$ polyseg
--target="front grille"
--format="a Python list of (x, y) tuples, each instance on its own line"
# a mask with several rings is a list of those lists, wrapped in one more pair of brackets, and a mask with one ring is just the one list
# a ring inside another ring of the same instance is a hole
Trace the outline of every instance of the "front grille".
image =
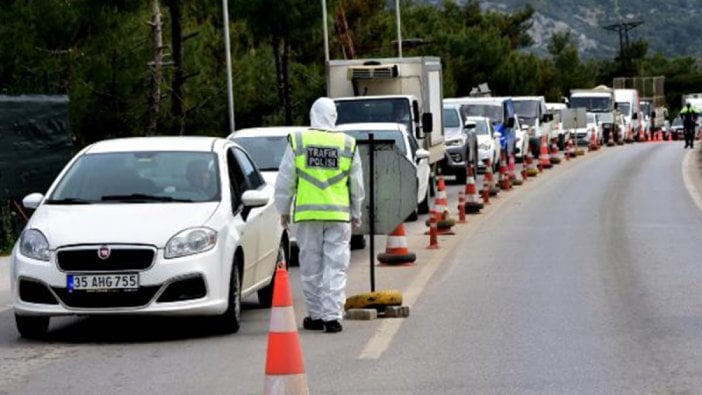
[(114, 308), (135, 307), (144, 306), (150, 302), (160, 287), (158, 286), (142, 286), (135, 290), (125, 291), (78, 291), (68, 292), (67, 288), (52, 288), (66, 306), (76, 308)]
[(152, 265), (156, 250), (150, 247), (110, 246), (109, 255), (106, 259), (101, 259), (98, 254), (99, 249), (103, 246), (91, 246), (86, 248), (67, 249), (58, 251), (57, 256), (58, 267), (63, 271), (80, 272), (78, 271), (106, 272), (144, 270), (148, 268)]

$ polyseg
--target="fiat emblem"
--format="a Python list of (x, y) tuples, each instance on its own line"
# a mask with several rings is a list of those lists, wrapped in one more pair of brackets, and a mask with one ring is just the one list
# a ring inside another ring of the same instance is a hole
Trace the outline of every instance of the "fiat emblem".
[(103, 246), (102, 246), (97, 250), (97, 254), (100, 259), (105, 260), (109, 258), (111, 251), (109, 247), (105, 245)]

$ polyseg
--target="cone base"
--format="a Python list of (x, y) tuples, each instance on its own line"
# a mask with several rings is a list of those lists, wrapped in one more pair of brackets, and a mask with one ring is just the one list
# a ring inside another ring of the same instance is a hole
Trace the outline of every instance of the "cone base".
[(381, 253), (377, 255), (378, 261), (383, 264), (390, 265), (396, 265), (411, 264), (416, 261), (416, 253), (398, 254), (400, 255), (393, 254)]
[(468, 213), (472, 214), (477, 213), (482, 209), (484, 208), (484, 204), (483, 203), (471, 202), (466, 202), (465, 205), (465, 209), (466, 213)]
[(518, 186), (523, 184), (523, 180), (519, 179), (516, 179), (512, 181), (513, 186), (514, 185), (517, 185)]
[(309, 390), (305, 374), (295, 374), (293, 375), (284, 375), (266, 376), (264, 387), (264, 395), (285, 394), (292, 394), (309, 395)]

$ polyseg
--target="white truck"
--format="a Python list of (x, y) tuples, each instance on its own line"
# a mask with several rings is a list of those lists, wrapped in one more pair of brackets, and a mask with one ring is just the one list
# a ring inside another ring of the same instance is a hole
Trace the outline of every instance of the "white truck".
[(429, 151), (429, 160), (432, 172), (432, 182), (439, 163), (444, 157), (445, 148), (443, 134), (442, 104), (443, 94), (441, 60), (437, 57), (409, 57), (405, 58), (395, 58), (332, 60), (327, 63), (327, 95), (336, 101), (338, 115), (337, 124), (368, 122), (395, 122), (407, 125), (407, 129), (413, 132), (421, 147)]
[(595, 113), (597, 118), (601, 125), (604, 141), (608, 142), (611, 133), (615, 144), (623, 144), (623, 135), (620, 131), (620, 127), (618, 120), (621, 117), (615, 109), (614, 104), (615, 103), (614, 90), (604, 85), (601, 85), (591, 89), (572, 89), (569, 100), (569, 108), (585, 108), (587, 112)]

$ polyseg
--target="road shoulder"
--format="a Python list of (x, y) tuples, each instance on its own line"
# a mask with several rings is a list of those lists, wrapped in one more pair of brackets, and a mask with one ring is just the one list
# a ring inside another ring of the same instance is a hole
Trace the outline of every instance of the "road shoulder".
[(682, 164), (682, 172), (685, 185), (691, 197), (700, 210), (702, 210), (702, 149), (699, 144), (693, 150), (687, 151)]

